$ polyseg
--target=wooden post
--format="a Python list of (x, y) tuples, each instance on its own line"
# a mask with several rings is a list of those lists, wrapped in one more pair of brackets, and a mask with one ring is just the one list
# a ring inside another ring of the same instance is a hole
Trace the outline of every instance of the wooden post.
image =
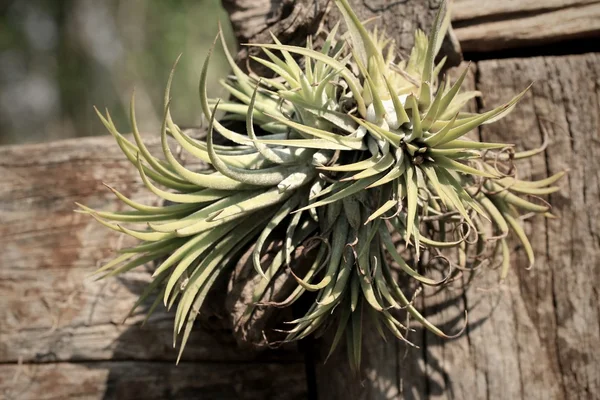
[[(362, 371), (357, 378), (350, 371), (342, 348), (324, 365), (316, 361), (316, 386), (320, 399), (477, 398), (508, 399), (588, 398), (596, 396), (600, 386), (600, 353), (593, 346), (600, 338), (596, 284), (600, 283), (600, 270), (595, 267), (600, 260), (598, 178), (600, 142), (599, 87), (600, 67), (598, 54), (481, 61), (471, 65), (470, 86), (484, 93), (484, 99), (471, 105), (473, 111), (483, 111), (510, 98), (532, 82), (537, 82), (517, 110), (500, 122), (486, 126), (478, 133), (486, 140), (499, 139), (525, 149), (539, 147), (546, 133), (549, 144), (546, 153), (519, 165), (520, 177), (538, 179), (568, 168), (571, 172), (559, 191), (549, 198), (559, 219), (534, 218), (526, 223), (537, 255), (537, 264), (533, 271), (525, 271), (526, 261), (523, 253), (513, 242), (511, 272), (508, 280), (499, 286), (497, 271), (483, 269), (469, 286), (459, 284), (436, 295), (427, 292), (418, 302), (429, 318), (448, 331), (457, 331), (465, 309), (469, 311), (469, 323), (465, 333), (455, 340), (444, 340), (420, 329), (410, 338), (420, 349), (409, 348), (392, 338), (387, 343), (366, 326)], [(597, 35), (600, 28), (600, 6), (572, 1), (561, 6), (532, 1), (515, 3), (490, 1), (455, 0), (456, 36), (469, 52), (486, 52), (552, 43), (557, 41)], [(439, 2), (411, 1), (355, 1), (350, 2), (361, 19), (379, 16), (377, 23), (395, 38), (400, 49), (405, 51), (411, 47), (415, 28), (427, 30)], [(314, 26), (312, 19), (303, 23), (301, 17), (316, 18), (306, 11), (327, 7), (327, 2), (319, 2), (312, 9), (302, 0), (295, 15), (280, 13), (278, 21), (247, 21), (243, 12), (249, 4), (267, 4), (261, 0), (226, 0), (238, 33), (248, 29), (247, 40), (255, 32), (251, 29), (266, 30), (270, 23), (276, 34), (293, 35), (297, 30), (285, 28), (293, 21), (294, 27)], [(455, 66), (460, 59), (456, 42), (451, 36), (444, 47)], [(339, 17), (334, 8), (321, 23), (332, 26)], [(288, 2), (270, 2), (283, 10)], [(568, 23), (567, 15), (578, 23)]]
[[(481, 129), (480, 134), (485, 140), (502, 139), (526, 150), (541, 145), (545, 133), (549, 140), (546, 153), (520, 165), (519, 174), (537, 179), (567, 168), (571, 170), (558, 192), (549, 197), (558, 219), (533, 218), (526, 223), (538, 259), (533, 271), (525, 271), (525, 254), (513, 243), (511, 273), (504, 285), (497, 285), (497, 272), (484, 269), (468, 288), (458, 284), (452, 290), (420, 298), (419, 304), (429, 318), (450, 332), (458, 326), (464, 310), (470, 311), (467, 331), (456, 340), (443, 340), (419, 330), (410, 338), (421, 348), (408, 348), (391, 337), (386, 343), (366, 330), (363, 368), (358, 378), (350, 373), (342, 350), (324, 366), (318, 357), (307, 366), (316, 373), (308, 386), (304, 358), (293, 349), (260, 353), (237, 349), (230, 332), (197, 328), (180, 366), (174, 367), (175, 351), (171, 350), (172, 315), (159, 311), (143, 329), (141, 312), (124, 324), (120, 323), (150, 274), (142, 270), (117, 280), (94, 282), (89, 276), (96, 264), (111, 257), (115, 249), (128, 244), (92, 220), (72, 212), (74, 200), (93, 207), (114, 210), (122, 207), (101, 184), (105, 180), (141, 203), (154, 201), (110, 137), (79, 139), (46, 144), (0, 147), (0, 399), (78, 398), (143, 399), (188, 398), (301, 399), (318, 395), (320, 399), (549, 399), (596, 398), (600, 392), (600, 290), (600, 224), (600, 176), (600, 55), (595, 53), (571, 55), (562, 47), (560, 56), (535, 57), (535, 46), (519, 52), (528, 58), (496, 59), (491, 50), (510, 49), (576, 38), (598, 37), (600, 12), (595, 1), (499, 2), (492, 0), (455, 0), (456, 34), (468, 52), (476, 52), (481, 61), (471, 64), (470, 84), (486, 95), (474, 108), (484, 110), (501, 103), (535, 80), (521, 107), (501, 121)], [(331, 26), (338, 16), (334, 8), (328, 15), (326, 0), (224, 0), (240, 40), (266, 41), (269, 28), (289, 42), (299, 43), (322, 23)], [(378, 22), (394, 35), (401, 50), (410, 48), (415, 27), (428, 29), (438, 1), (353, 1), (352, 5), (363, 19), (381, 14)], [(156, 141), (149, 148), (159, 151)]]

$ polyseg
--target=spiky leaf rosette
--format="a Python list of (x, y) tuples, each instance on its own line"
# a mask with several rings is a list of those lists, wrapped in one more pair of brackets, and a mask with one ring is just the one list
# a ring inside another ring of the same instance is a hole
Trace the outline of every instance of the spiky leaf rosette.
[[(134, 211), (102, 212), (80, 207), (107, 227), (142, 240), (138, 246), (120, 251), (121, 255), (98, 270), (106, 277), (122, 273), (154, 260), (162, 260), (136, 306), (155, 290), (168, 308), (176, 305), (175, 334), (182, 334), (181, 351), (211, 286), (245, 248), (253, 246), (252, 259), (257, 273), (262, 276), (243, 317), (250, 318), (275, 277), (288, 267), (298, 285), (284, 301), (269, 305), (283, 307), (293, 303), (306, 292), (316, 292), (315, 299), (304, 316), (293, 321), (286, 340), (298, 340), (336, 324), (332, 350), (345, 334), (352, 364), (359, 366), (363, 323), (372, 323), (405, 341), (407, 329), (393, 310), (400, 309), (434, 333), (447, 337), (418, 311), (399, 285), (398, 272), (420, 285), (443, 285), (447, 280), (437, 281), (424, 275), (414, 264), (425, 253), (444, 258), (449, 266), (447, 279), (500, 253), (503, 279), (509, 264), (507, 237), (512, 231), (521, 242), (532, 265), (535, 256), (518, 218), (524, 213), (548, 213), (549, 205), (530, 200), (557, 190), (553, 185), (563, 173), (535, 182), (517, 179), (513, 161), (543, 150), (515, 153), (509, 144), (480, 142), (465, 136), (479, 126), (496, 121), (511, 111), (526, 91), (504, 104), (480, 115), (462, 111), (464, 105), (480, 93), (461, 90), (467, 70), (453, 83), (437, 80), (444, 61), (434, 63), (449, 22), (443, 5), (428, 37), (418, 30), (409, 59), (398, 62), (392, 42), (383, 34), (365, 29), (345, 0), (337, 0), (349, 32), (339, 37), (336, 26), (316, 49), (309, 37), (306, 47), (286, 46), (273, 37), (274, 43), (258, 45), (266, 57), (253, 59), (271, 71), (273, 76), (260, 78), (239, 69), (222, 43), (234, 74), (221, 84), (232, 96), (227, 102), (207, 98), (206, 89), (210, 52), (200, 75), (201, 110), (210, 122), (206, 141), (191, 138), (174, 123), (169, 112), (171, 73), (165, 96), (165, 115), (161, 131), (163, 159), (149, 153), (136, 127), (133, 101), (130, 109), (134, 143), (119, 133), (108, 114), (99, 116), (151, 191), (169, 204), (157, 207), (140, 204), (114, 191)], [(169, 146), (170, 135), (184, 151), (212, 166), (209, 171), (192, 171), (180, 163)], [(313, 261), (301, 268), (293, 264), (292, 253), (306, 242), (318, 247)], [(284, 244), (266, 266), (261, 264), (263, 248), (276, 236), (273, 232), (284, 232)], [(398, 252), (395, 237), (413, 253), (410, 258)], [(227, 139), (227, 145), (216, 145), (213, 138), (218, 134)], [(146, 224), (146, 228), (125, 227), (130, 223)], [(220, 119), (215, 118), (216, 110), (227, 113)], [(244, 128), (234, 131), (232, 120)]]

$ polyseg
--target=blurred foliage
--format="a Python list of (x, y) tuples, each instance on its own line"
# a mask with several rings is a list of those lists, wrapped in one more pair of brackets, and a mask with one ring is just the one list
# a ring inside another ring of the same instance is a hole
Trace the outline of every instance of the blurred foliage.
[[(176, 118), (183, 126), (195, 126), (201, 123), (197, 85), (202, 62), (217, 32), (219, 19), (234, 51), (234, 41), (228, 19), (218, 0), (11, 0), (0, 3), (0, 144), (50, 141), (63, 138), (106, 134), (93, 109), (94, 104), (101, 109), (108, 108), (121, 131), (129, 130), (127, 115), (131, 95), (135, 86), (138, 123), (141, 129), (149, 134), (157, 134), (162, 114), (164, 86), (173, 63), (179, 54), (184, 53), (175, 76), (172, 108)], [(211, 96), (220, 95), (217, 80), (227, 74), (228, 67), (221, 50), (217, 51), (211, 64)]]

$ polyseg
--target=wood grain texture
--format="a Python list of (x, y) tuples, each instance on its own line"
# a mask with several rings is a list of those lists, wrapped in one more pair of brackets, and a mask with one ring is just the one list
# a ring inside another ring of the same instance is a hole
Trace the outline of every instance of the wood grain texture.
[(507, 18), (513, 15), (517, 15), (526, 12), (543, 12), (563, 9), (598, 3), (598, 0), (547, 0), (543, 1), (535, 0), (506, 0), (499, 2), (487, 0), (483, 1), (473, 0), (452, 0), (452, 20), (457, 21), (472, 20), (476, 18), (503, 17)]
[(455, 28), (455, 32), (464, 52), (488, 52), (507, 49), (548, 44), (568, 40), (600, 38), (600, 2), (596, 0), (554, 0), (544, 1), (528, 0), (524, 1), (518, 0), (501, 1), (489, 0), (455, 0), (452, 17)]
[[(600, 167), (600, 57), (597, 53), (578, 56), (480, 62), (480, 77), (478, 85), (482, 91), (490, 93), (490, 100), (506, 97), (510, 91), (526, 85), (531, 81), (536, 82), (523, 107), (508, 119), (481, 131), (484, 138), (510, 138), (521, 147), (532, 147), (542, 141), (542, 127), (548, 131), (549, 147), (545, 156), (523, 166), (523, 175), (538, 178), (567, 168), (571, 170), (560, 191), (550, 196), (550, 201), (560, 219), (552, 220), (535, 219), (528, 224), (538, 256), (537, 267), (531, 273), (517, 267), (518, 284), (513, 291), (514, 325), (517, 350), (512, 357), (513, 365), (519, 367), (522, 398), (542, 398), (545, 389), (549, 396), (555, 392), (558, 398), (594, 398), (600, 392), (600, 354), (595, 345), (600, 339), (597, 284), (600, 280), (600, 271), (597, 267), (600, 260), (600, 225), (599, 221)], [(516, 252), (517, 265), (525, 264), (523, 252)], [(529, 382), (534, 382), (541, 388), (537, 393)]]
[[(483, 269), (467, 287), (457, 285), (441, 294), (426, 296), (419, 301), (426, 315), (446, 332), (456, 332), (464, 309), (469, 310), (469, 324), (464, 335), (452, 340), (445, 340), (420, 330), (411, 338), (421, 349), (408, 348), (391, 338), (387, 343), (377, 339), (376, 333), (366, 335), (363, 351), (365, 361), (360, 380), (349, 380), (350, 372), (327, 364), (317, 373), (320, 398), (353, 399), (555, 399), (597, 398), (600, 388), (600, 354), (596, 344), (600, 341), (599, 304), (597, 284), (600, 280), (599, 202), (600, 140), (600, 57), (597, 53), (577, 56), (493, 60), (478, 63), (473, 83), (486, 95), (479, 108), (487, 109), (508, 99), (532, 81), (537, 82), (515, 111), (504, 119), (481, 130), (484, 139), (512, 142), (523, 150), (541, 146), (544, 130), (548, 135), (549, 144), (546, 154), (519, 163), (518, 176), (538, 179), (565, 169), (571, 170), (560, 191), (549, 196), (558, 219), (533, 218), (525, 223), (537, 257), (535, 269), (526, 272), (527, 259), (523, 251), (512, 241), (512, 270), (506, 282), (499, 286), (497, 270)], [(334, 361), (342, 361), (346, 355), (339, 351)]]
[[(126, 238), (101, 226), (88, 216), (74, 213), (74, 200), (95, 208), (118, 210), (124, 207), (101, 182), (107, 182), (137, 201), (151, 204), (156, 200), (142, 185), (135, 169), (123, 156), (111, 136), (55, 142), (49, 144), (0, 147), (0, 363), (59, 363), (54, 366), (39, 367), (45, 372), (30, 383), (34, 387), (46, 384), (38, 380), (63, 371), (58, 367), (66, 362), (81, 360), (94, 365), (98, 362), (121, 360), (165, 362), (148, 369), (149, 379), (157, 379), (162, 374), (174, 373), (176, 353), (172, 346), (173, 314), (160, 310), (153, 315), (145, 327), (139, 326), (144, 314), (144, 306), (125, 324), (121, 323), (150, 277), (149, 270), (140, 269), (119, 277), (96, 282), (90, 275), (100, 263), (111, 259), (116, 249), (131, 244)], [(289, 379), (304, 380), (302, 359), (293, 346), (282, 351), (259, 353), (238, 348), (227, 326), (227, 317), (215, 311), (192, 335), (183, 358), (192, 367), (209, 369), (204, 362), (249, 362), (258, 365), (283, 362), (290, 364), (285, 373), (290, 374)], [(127, 379), (127, 369), (117, 362), (97, 367), (105, 374), (113, 374), (112, 366), (125, 373), (123, 379)], [(159, 155), (159, 140), (149, 137), (150, 151)], [(77, 396), (75, 375), (66, 389), (70, 396)], [(94, 385), (101, 385), (100, 372), (93, 372)], [(38, 399), (35, 390), (20, 398)], [(48, 393), (56, 398), (68, 398), (60, 394)], [(3, 368), (17, 371), (15, 364)], [(88, 371), (78, 364), (75, 371)], [(201, 383), (188, 382), (193, 386)]]
[(208, 364), (184, 363), (175, 368), (170, 363), (126, 361), (128, 362), (64, 363), (21, 365), (0, 365), (0, 398), (8, 400), (30, 399), (35, 400), (60, 400), (71, 399), (100, 400), (142, 399), (146, 400), (185, 399), (222, 400), (274, 400), (283, 399), (298, 400), (306, 398), (301, 371), (302, 367), (296, 364), (230, 364), (226, 363)]

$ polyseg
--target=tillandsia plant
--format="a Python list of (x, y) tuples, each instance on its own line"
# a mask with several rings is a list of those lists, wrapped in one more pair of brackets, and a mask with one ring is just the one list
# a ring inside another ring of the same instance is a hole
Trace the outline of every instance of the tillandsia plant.
[[(527, 89), (503, 105), (481, 114), (462, 111), (467, 102), (481, 93), (461, 90), (467, 70), (453, 83), (438, 77), (446, 59), (434, 63), (450, 21), (443, 4), (429, 36), (417, 30), (414, 47), (407, 60), (399, 60), (393, 42), (381, 32), (367, 30), (345, 0), (336, 1), (347, 27), (347, 33), (339, 36), (337, 24), (316, 47), (310, 37), (305, 47), (287, 46), (273, 36), (274, 44), (253, 44), (262, 50), (265, 57), (251, 57), (273, 73), (262, 78), (242, 71), (234, 62), (220, 32), (219, 36), (234, 74), (221, 84), (231, 95), (230, 100), (207, 99), (206, 89), (210, 50), (200, 77), (200, 106), (209, 123), (206, 141), (193, 138), (175, 124), (170, 115), (170, 87), (173, 71), (167, 85), (161, 134), (164, 159), (150, 154), (137, 129), (133, 101), (130, 108), (134, 142), (119, 133), (109, 114), (98, 114), (130, 162), (136, 166), (146, 188), (168, 203), (162, 206), (149, 206), (133, 201), (114, 189), (115, 195), (134, 210), (114, 213), (81, 208), (107, 227), (143, 241), (137, 246), (121, 250), (119, 256), (98, 270), (104, 277), (120, 274), (152, 261), (159, 261), (151, 281), (134, 308), (155, 291), (160, 293), (151, 310), (161, 302), (176, 309), (174, 335), (181, 335), (180, 356), (197, 316), (213, 282), (239, 260), (240, 253), (251, 247), (255, 271), (263, 277), (254, 289), (254, 301), (246, 305), (246, 319), (260, 306), (287, 307), (307, 292), (315, 292), (305, 315), (290, 322), (285, 341), (298, 340), (333, 328), (332, 351), (345, 335), (352, 366), (359, 367), (361, 355), (361, 333), (365, 324), (373, 324), (383, 336), (383, 327), (405, 342), (410, 326), (397, 317), (397, 308), (437, 335), (448, 337), (418, 311), (400, 283), (403, 275), (420, 285), (443, 285), (464, 270), (473, 270), (483, 263), (500, 258), (501, 278), (507, 275), (509, 264), (508, 234), (513, 233), (521, 242), (531, 265), (535, 261), (532, 248), (520, 222), (521, 214), (538, 213), (550, 216), (548, 203), (531, 202), (531, 197), (551, 193), (563, 173), (538, 181), (521, 181), (516, 175), (513, 161), (538, 154), (543, 148), (520, 153), (505, 143), (487, 143), (465, 136), (477, 127), (501, 119), (514, 108)], [(276, 275), (289, 273), (298, 284), (283, 302), (263, 302), (263, 296)], [(446, 261), (446, 279), (437, 280), (427, 277), (418, 263), (425, 253)], [(173, 139), (184, 150), (211, 166), (207, 171), (192, 171), (180, 163), (168, 143)], [(307, 242), (315, 252), (309, 262), (299, 266), (293, 254)], [(268, 244), (283, 236), (283, 243), (266, 263), (263, 254)], [(215, 144), (216, 134), (225, 137), (225, 144)], [(127, 223), (146, 224), (145, 228), (125, 227)], [(226, 112), (217, 120), (216, 111)]]

